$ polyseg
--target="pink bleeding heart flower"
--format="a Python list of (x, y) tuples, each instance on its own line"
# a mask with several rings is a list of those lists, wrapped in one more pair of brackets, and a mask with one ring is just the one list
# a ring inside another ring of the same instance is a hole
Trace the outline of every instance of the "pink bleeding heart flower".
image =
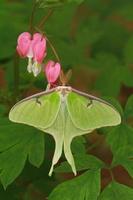
[(61, 68), (60, 63), (56, 62), (56, 64), (54, 61), (50, 60), (50, 62), (49, 60), (45, 67), (45, 73), (49, 84), (51, 84), (55, 83), (58, 78), (60, 74)]
[(22, 33), (21, 33), (18, 38), (17, 43), (17, 50), (18, 54), (22, 57), (27, 57), (27, 53), (28, 54), (31, 43), (31, 37), (30, 33), (26, 32)]
[(35, 42), (33, 38), (33, 42), (33, 47), (32, 45), (33, 51), (33, 61), (34, 59), (33, 70), (34, 74), (36, 74), (40, 73), (42, 66), (41, 64), (44, 58), (45, 56), (46, 58), (46, 40), (45, 38), (40, 38), (42, 39), (38, 41), (36, 40)]
[(35, 33), (32, 38), (30, 33), (26, 32), (25, 32), (21, 34), (20, 35), (18, 38), (17, 50), (18, 54), (22, 57), (27, 57), (28, 59), (28, 64), (27, 69), (29, 73), (33, 72), (34, 76), (36, 76), (41, 72), (42, 68), (42, 64), (44, 57), (45, 59), (46, 53), (46, 38), (44, 37), (39, 33)]

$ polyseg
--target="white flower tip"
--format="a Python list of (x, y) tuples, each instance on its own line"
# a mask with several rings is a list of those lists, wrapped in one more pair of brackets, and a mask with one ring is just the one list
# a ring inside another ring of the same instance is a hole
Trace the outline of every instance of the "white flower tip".
[(34, 72), (33, 73), (34, 77), (37, 77), (38, 73)]
[(32, 67), (32, 70), (35, 77), (37, 77), (37, 75), (41, 72), (42, 68), (41, 64), (40, 64), (36, 62), (35, 62)]
[(28, 62), (27, 70), (30, 74), (32, 71), (32, 59), (30, 58), (29, 57)]
[(27, 66), (27, 70), (30, 74), (32, 71), (32, 66), (30, 65)]

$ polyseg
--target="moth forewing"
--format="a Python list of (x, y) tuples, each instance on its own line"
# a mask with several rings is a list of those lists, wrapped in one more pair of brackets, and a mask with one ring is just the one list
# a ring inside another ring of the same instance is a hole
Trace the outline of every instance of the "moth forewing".
[(103, 127), (108, 126), (113, 126), (117, 125), (121, 123), (121, 118), (119, 112), (111, 105), (105, 101), (95, 97), (81, 92), (74, 89), (71, 90), (73, 91), (69, 93), (67, 97), (67, 105), (70, 116), (72, 120), (76, 127), (81, 129), (83, 130), (94, 129)]
[(19, 102), (12, 108), (9, 114), (9, 119), (14, 122), (21, 123), (33, 126), (38, 128), (42, 128), (43, 129), (49, 127), (55, 120), (55, 119), (57, 116), (61, 102), (59, 94), (54, 90), (51, 90), (53, 91), (39, 93), (38, 95), (34, 95)]

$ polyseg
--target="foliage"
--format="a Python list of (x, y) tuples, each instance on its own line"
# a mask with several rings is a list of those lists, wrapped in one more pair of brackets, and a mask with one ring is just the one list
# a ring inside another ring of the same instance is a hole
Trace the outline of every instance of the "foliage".
[(105, 199), (111, 200), (123, 199), (122, 200), (128, 199), (132, 199), (133, 194), (133, 190), (130, 188), (121, 184), (114, 182), (113, 182), (107, 186), (98, 199), (101, 200), (107, 200)]
[[(1, 32), (0, 49), (0, 140), (0, 180), (2, 185), (0, 188), (0, 199), (7, 200), (35, 200), (39, 200), (47, 198), (50, 200), (85, 200), (133, 200), (133, 137), (133, 69), (133, 37), (132, 33), (133, 29), (132, 23), (133, 19), (133, 3), (129, 0), (113, 0), (109, 1), (91, 0), (35, 0), (35, 13), (32, 26), (39, 26), (41, 20), (52, 10), (52, 14), (41, 28), (49, 39), (58, 53), (62, 64), (66, 71), (73, 68), (73, 76), (70, 82), (72, 86), (77, 88), (104, 98), (115, 106), (121, 114), (122, 118), (122, 122), (120, 126), (100, 129), (86, 137), (80, 137), (75, 139), (72, 144), (72, 149), (78, 171), (78, 176), (74, 178), (71, 174), (71, 170), (63, 157), (60, 164), (56, 167), (53, 177), (49, 178), (47, 175), (53, 153), (54, 144), (52, 139), (36, 129), (22, 125), (14, 124), (8, 121), (8, 114), (9, 110), (16, 101), (44, 89), (46, 84), (43, 74), (34, 79), (26, 70), (26, 64), (25, 60), (16, 60), (15, 52), (17, 36), (22, 32), (30, 29), (29, 21), (33, 7), (33, 0), (25, 1), (13, 1), (1, 0), (0, 9), (0, 28)], [(108, 183), (103, 183), (104, 179), (101, 173), (106, 169), (109, 173)], [(52, 51), (49, 47), (48, 53), (50, 59), (56, 59)], [(120, 173), (118, 166), (120, 166), (129, 174), (125, 175)], [(113, 170), (116, 169), (122, 179), (117, 177)], [(109, 151), (108, 157), (111, 164), (108, 164), (106, 155)], [(73, 180), (65, 180), (71, 178)], [(45, 139), (46, 148), (44, 144)]]
[(39, 168), (43, 161), (44, 157), (44, 137), (42, 133), (38, 133), (35, 129), (27, 127), (28, 126), (15, 125), (15, 126), (11, 124), (9, 125), (5, 124), (0, 126), (0, 142), (1, 140), (0, 149), (0, 153), (1, 151), (0, 158), (0, 167), (1, 171), (0, 178), (2, 183), (5, 189), (19, 174), (20, 174), (24, 166), (27, 159), (28, 158), (30, 163)]
[[(80, 176), (74, 179), (75, 180), (67, 181), (67, 182), (60, 185), (54, 190), (53, 191), (49, 197), (50, 200), (57, 200), (62, 198), (62, 196), (64, 196), (63, 198), (64, 200), (71, 199), (75, 200), (78, 199), (78, 200), (83, 199), (87, 200), (88, 199), (96, 200), (99, 195), (100, 191), (100, 171), (98, 170), (96, 171), (90, 170)], [(88, 189), (89, 187), (89, 191)], [(73, 193), (72, 191), (73, 189)], [(64, 195), (65, 193), (65, 197)]]

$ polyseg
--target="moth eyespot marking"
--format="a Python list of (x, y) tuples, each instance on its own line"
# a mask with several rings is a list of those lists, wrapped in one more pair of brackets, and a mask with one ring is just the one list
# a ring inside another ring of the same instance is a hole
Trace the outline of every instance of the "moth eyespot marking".
[(39, 98), (36, 98), (36, 102), (39, 107), (41, 106), (41, 101), (39, 101)]
[(87, 107), (88, 108), (92, 107), (93, 103), (91, 99), (90, 98), (90, 102), (88, 102)]

